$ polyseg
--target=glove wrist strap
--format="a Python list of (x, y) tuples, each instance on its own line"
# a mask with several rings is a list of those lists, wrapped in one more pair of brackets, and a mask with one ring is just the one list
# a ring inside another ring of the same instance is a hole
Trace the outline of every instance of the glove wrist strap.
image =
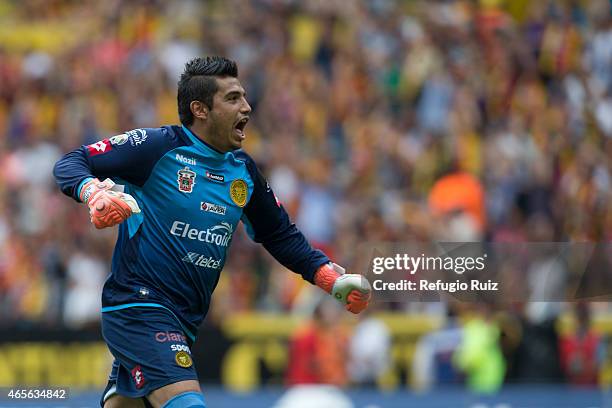
[(81, 190), (80, 198), (83, 203), (89, 204), (90, 199), (95, 195), (95, 192), (99, 190), (96, 186), (95, 184), (95, 180), (92, 180), (84, 186)]
[(116, 185), (113, 181), (108, 178), (102, 182), (97, 179), (92, 179), (84, 185), (81, 189), (80, 196), (80, 200), (85, 203), (89, 205), (90, 200), (95, 196), (98, 191), (105, 190), (111, 190)]
[(321, 288), (326, 292), (331, 294), (336, 279), (341, 275), (335, 271), (331, 264), (324, 264), (319, 268), (315, 274), (314, 279), (315, 284)]

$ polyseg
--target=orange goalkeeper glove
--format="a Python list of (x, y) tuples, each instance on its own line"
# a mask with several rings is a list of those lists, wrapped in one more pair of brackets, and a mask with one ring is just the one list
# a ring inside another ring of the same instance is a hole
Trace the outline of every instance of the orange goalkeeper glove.
[(371, 286), (367, 279), (361, 275), (357, 274), (345, 274), (345, 269), (334, 263), (322, 265), (315, 274), (314, 279), (315, 284), (324, 290), (345, 305), (346, 309), (356, 314), (366, 309), (371, 298)]
[(98, 229), (114, 226), (122, 222), (134, 213), (141, 213), (136, 200), (130, 195), (122, 192), (110, 190), (116, 186), (114, 182), (108, 178), (102, 182), (96, 178), (91, 180), (84, 185), (81, 190), (80, 197), (81, 201), (87, 204), (89, 208), (91, 222)]

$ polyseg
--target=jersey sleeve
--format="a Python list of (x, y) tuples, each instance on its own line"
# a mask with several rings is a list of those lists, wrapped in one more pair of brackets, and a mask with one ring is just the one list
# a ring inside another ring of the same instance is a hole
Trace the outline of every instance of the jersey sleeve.
[(264, 247), (276, 260), (289, 269), (302, 275), (305, 280), (314, 283), (314, 274), (320, 266), (331, 261), (322, 251), (312, 248), (304, 236), (290, 219), (287, 213), (278, 200), (267, 182), (257, 168), (252, 158), (242, 151), (235, 155), (240, 159), (245, 161), (254, 185), (252, 196), (244, 209), (242, 220), (246, 226), (248, 233), (255, 242), (261, 243)]
[(101, 180), (108, 178), (115, 179), (119, 178), (137, 186), (141, 186), (145, 183), (157, 161), (167, 152), (179, 144), (179, 139), (165, 128), (155, 129), (137, 129), (99, 141), (90, 145), (84, 145), (66, 154), (55, 164), (54, 173), (56, 181), (63, 193), (79, 201), (79, 188), (82, 183), (89, 178), (97, 178)]

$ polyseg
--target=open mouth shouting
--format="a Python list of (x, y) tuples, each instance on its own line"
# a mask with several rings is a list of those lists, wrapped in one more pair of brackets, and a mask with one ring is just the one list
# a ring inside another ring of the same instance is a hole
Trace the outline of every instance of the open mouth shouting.
[(245, 138), (244, 130), (249, 120), (249, 116), (246, 116), (242, 118), (234, 125), (234, 132), (238, 137), (240, 140), (244, 140)]

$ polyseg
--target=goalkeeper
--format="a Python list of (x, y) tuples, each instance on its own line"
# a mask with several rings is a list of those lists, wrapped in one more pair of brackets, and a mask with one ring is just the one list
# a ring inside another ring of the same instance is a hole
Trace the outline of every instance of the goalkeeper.
[(71, 151), (55, 164), (54, 175), (63, 193), (88, 206), (92, 223), (99, 229), (119, 225), (119, 233), (112, 260), (111, 271), (102, 291), (102, 334), (115, 359), (101, 403), (102, 407), (205, 407), (204, 401), (191, 357), (191, 350), (198, 327), (206, 314), (238, 222), (243, 222), (250, 237), (265, 247), (280, 263), (326, 291), (345, 304), (349, 312), (358, 313), (367, 307), (370, 296), (370, 285), (361, 275), (347, 274), (320, 251), (313, 249), (291, 221), (252, 159), (241, 149), (251, 108), (239, 80), (236, 62), (220, 57), (206, 57), (188, 62), (178, 84), (178, 112), (182, 125), (132, 130)]

